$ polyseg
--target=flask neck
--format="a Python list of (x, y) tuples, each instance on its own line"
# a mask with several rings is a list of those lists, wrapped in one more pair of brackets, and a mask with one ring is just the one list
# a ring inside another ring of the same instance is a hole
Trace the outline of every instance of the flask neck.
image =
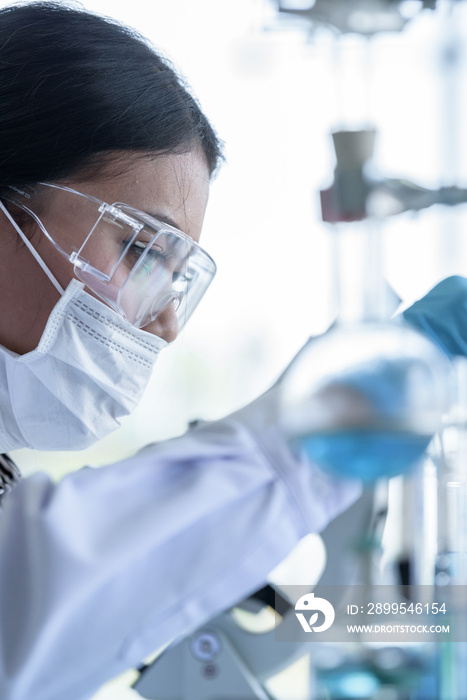
[(340, 325), (348, 325), (384, 322), (390, 318), (396, 307), (395, 295), (391, 295), (391, 291), (383, 275), (382, 250), (381, 234), (378, 223), (373, 220), (367, 219), (359, 222), (334, 225), (332, 232), (334, 249), (333, 264), (334, 295), (337, 307), (336, 322)]

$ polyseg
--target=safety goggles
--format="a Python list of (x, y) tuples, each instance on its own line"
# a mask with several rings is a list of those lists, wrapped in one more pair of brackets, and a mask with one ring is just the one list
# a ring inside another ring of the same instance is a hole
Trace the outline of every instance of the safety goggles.
[[(2, 198), (30, 215), (53, 245), (74, 267), (74, 273), (89, 289), (137, 328), (144, 327), (172, 307), (177, 317), (179, 331), (184, 326), (206, 291), (216, 272), (216, 265), (208, 253), (186, 234), (148, 214), (121, 202), (110, 204), (62, 185), (39, 183), (40, 188), (10, 188), (10, 193)], [(54, 210), (53, 225), (48, 223), (46, 227), (41, 218), (42, 206), (47, 205), (45, 196), (51, 188), (62, 192), (59, 211)]]

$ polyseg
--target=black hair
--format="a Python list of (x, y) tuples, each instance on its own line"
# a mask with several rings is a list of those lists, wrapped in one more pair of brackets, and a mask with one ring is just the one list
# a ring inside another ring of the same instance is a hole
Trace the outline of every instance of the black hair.
[(97, 174), (105, 159), (131, 158), (131, 152), (155, 154), (183, 153), (200, 146), (212, 175), (223, 158), (221, 143), (193, 96), (168, 61), (135, 31), (108, 18), (53, 0), (12, 5), (0, 10), (0, 197), (7, 186), (22, 186), (43, 181), (60, 181), (76, 174)]

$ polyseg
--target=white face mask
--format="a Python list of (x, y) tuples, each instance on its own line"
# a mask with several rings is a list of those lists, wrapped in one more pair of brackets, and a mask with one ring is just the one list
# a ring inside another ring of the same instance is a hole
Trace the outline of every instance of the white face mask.
[(139, 402), (150, 378), (154, 364), (161, 349), (168, 345), (165, 341), (145, 331), (133, 327), (109, 307), (83, 290), (83, 283), (73, 279), (52, 311), (37, 348), (25, 355), (18, 355), (0, 346), (0, 452), (26, 447), (41, 450), (75, 450), (87, 447), (119, 427), (121, 418), (129, 414)]

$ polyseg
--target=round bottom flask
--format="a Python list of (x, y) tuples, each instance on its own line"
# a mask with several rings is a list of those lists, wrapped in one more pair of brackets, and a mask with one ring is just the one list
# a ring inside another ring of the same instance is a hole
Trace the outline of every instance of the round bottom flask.
[(402, 322), (368, 323), (334, 327), (322, 336), (310, 339), (289, 368), (282, 381), (280, 403), (280, 420), (293, 451), (304, 454), (313, 462), (332, 473), (369, 482), (403, 473), (421, 457), (431, 439), (441, 426), (441, 419), (449, 404), (450, 362), (433, 343)]

